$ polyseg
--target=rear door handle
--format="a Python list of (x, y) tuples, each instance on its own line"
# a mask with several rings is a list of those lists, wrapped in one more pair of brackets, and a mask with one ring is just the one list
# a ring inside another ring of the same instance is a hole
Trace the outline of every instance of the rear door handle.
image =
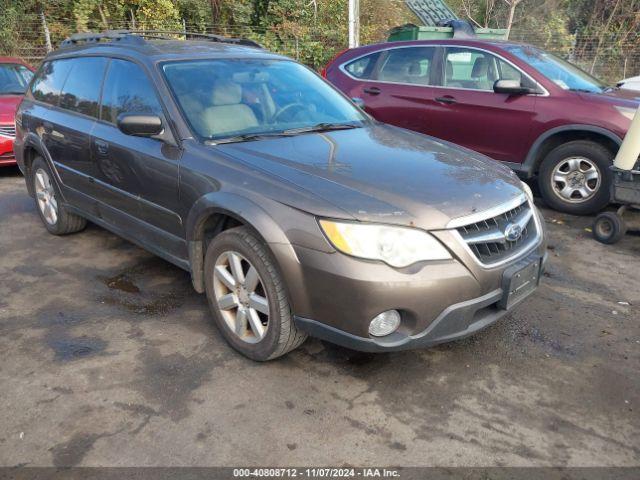
[(457, 101), (454, 97), (446, 96), (442, 96), (444, 97), (439, 97), (435, 98), (435, 101), (445, 104), (453, 104), (457, 103)]
[(95, 140), (94, 143), (99, 154), (103, 155), (107, 155), (109, 150), (109, 144), (106, 142), (102, 140)]
[(381, 90), (377, 87), (368, 87), (363, 90), (364, 92), (369, 94), (372, 95), (377, 95), (381, 93)]

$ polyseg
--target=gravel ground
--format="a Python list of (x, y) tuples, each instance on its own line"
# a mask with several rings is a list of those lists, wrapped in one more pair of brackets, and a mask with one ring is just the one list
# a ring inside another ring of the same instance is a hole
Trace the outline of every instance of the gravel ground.
[(629, 235), (615, 247), (599, 245), (585, 229), (592, 220), (545, 211), (550, 237), (550, 263), (542, 287), (515, 312), (471, 339), (427, 350), (387, 354), (362, 354), (312, 339), (283, 359), (264, 364), (251, 363), (230, 349), (210, 321), (205, 298), (192, 290), (188, 274), (96, 226), (69, 237), (54, 237), (45, 232), (17, 169), (2, 169), (0, 181), (0, 465), (82, 466), (281, 465), (562, 466), (640, 466), (640, 236)]

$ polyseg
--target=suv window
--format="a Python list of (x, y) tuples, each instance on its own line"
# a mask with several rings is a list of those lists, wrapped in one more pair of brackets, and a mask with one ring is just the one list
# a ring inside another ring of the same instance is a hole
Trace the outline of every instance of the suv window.
[(103, 92), (101, 117), (103, 120), (116, 124), (118, 115), (124, 113), (134, 113), (162, 115), (162, 109), (156, 95), (152, 84), (141, 67), (130, 61), (113, 59), (110, 63), (105, 80)]
[(409, 48), (400, 48), (388, 50), (386, 59), (378, 74), (377, 80), (382, 81), (423, 85), (430, 85), (430, 74), (435, 48), (431, 47), (411, 47)]
[(346, 71), (354, 77), (361, 79), (370, 79), (374, 68), (380, 54), (381, 53), (378, 52), (362, 57), (353, 61), (349, 63), (344, 67)]
[(107, 62), (107, 58), (93, 57), (70, 59), (71, 66), (71, 70), (62, 89), (60, 97), (60, 107), (76, 112), (98, 118), (100, 91), (105, 69)]
[(65, 59), (45, 62), (37, 74), (36, 78), (31, 88), (32, 95), (37, 100), (53, 105), (58, 105), (61, 89), (65, 82), (71, 68), (71, 62)]

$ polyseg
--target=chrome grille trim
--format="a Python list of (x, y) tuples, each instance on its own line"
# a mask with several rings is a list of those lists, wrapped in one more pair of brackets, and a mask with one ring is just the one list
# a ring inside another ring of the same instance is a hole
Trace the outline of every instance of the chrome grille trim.
[(14, 138), (16, 134), (16, 130), (15, 125), (0, 125), (0, 135), (7, 137)]
[[(512, 201), (490, 210), (460, 219), (454, 219), (456, 226), (452, 231), (471, 256), (483, 267), (493, 267), (507, 263), (528, 253), (540, 242), (542, 235), (541, 227), (533, 206), (527, 198), (518, 197), (518, 202)], [(514, 224), (519, 226), (522, 232), (521, 236), (513, 241), (506, 240), (504, 231), (507, 224)]]

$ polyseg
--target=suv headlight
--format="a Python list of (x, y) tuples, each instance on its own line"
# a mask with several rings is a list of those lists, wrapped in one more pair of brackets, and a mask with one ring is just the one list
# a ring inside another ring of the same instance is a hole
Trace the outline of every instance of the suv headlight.
[(451, 255), (439, 241), (429, 234), (421, 230), (410, 228), (351, 222), (337, 222), (326, 220), (320, 220), (319, 223), (323, 231), (333, 246), (338, 250), (346, 254), (361, 258), (373, 260), (380, 260), (394, 267), (400, 268), (408, 266), (420, 261), (450, 259)]
[(529, 185), (526, 183), (522, 181), (521, 180), (521, 185), (528, 199), (532, 202), (533, 202), (533, 193)]

